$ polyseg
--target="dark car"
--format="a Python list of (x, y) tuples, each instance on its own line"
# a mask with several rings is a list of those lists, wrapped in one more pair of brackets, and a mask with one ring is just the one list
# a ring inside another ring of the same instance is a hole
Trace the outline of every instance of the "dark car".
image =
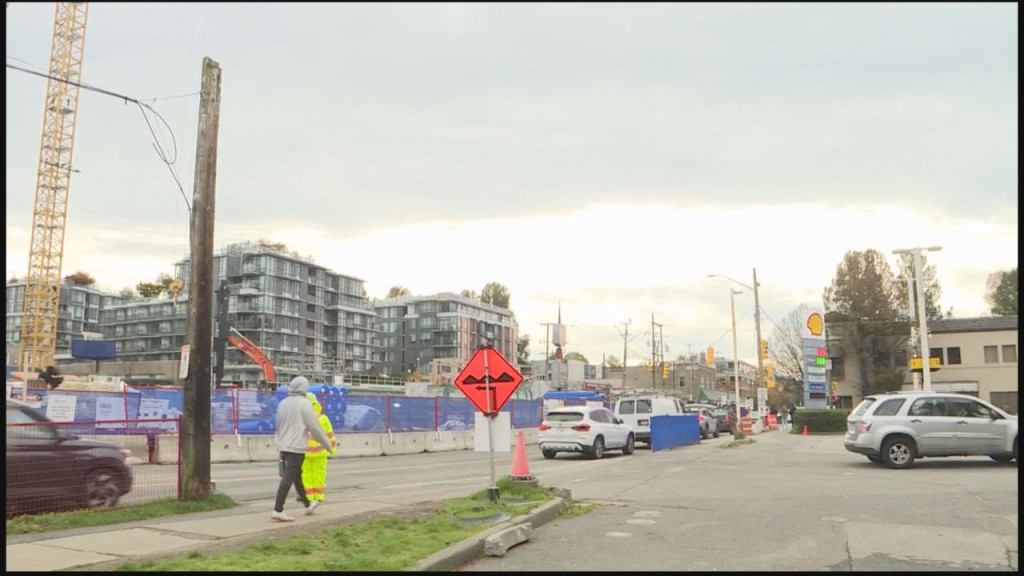
[(6, 417), (6, 517), (16, 514), (83, 508), (109, 508), (114, 506), (122, 496), (131, 490), (133, 480), (131, 470), (125, 461), (131, 452), (110, 443), (81, 439), (62, 430), (41, 412), (24, 403), (8, 399)]
[(718, 423), (718, 429), (720, 433), (732, 433), (732, 422), (735, 418), (735, 411), (722, 408), (718, 408), (712, 412)]

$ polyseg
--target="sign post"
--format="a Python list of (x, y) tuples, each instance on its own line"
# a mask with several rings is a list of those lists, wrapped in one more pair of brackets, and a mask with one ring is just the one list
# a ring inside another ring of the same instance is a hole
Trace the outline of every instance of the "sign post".
[(522, 376), (492, 345), (484, 343), (478, 348), (454, 380), (455, 385), (488, 419), (488, 442), (491, 473), (491, 486), (488, 491), (490, 500), (498, 501), (498, 489), (496, 485), (494, 462), (493, 423), (501, 408), (522, 381)]

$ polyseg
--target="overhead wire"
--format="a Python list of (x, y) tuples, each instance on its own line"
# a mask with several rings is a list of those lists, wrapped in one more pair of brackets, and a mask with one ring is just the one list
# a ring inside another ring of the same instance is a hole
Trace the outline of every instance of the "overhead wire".
[[(138, 106), (153, 139), (153, 146), (158, 156), (167, 166), (181, 194), (190, 215), (192, 209), (184, 190), (173, 168), (173, 164), (177, 159), (177, 143), (172, 129), (160, 114), (151, 106), (137, 99), (105, 89), (17, 66), (6, 62), (8, 68), (67, 84), (122, 100), (125, 104), (132, 103)], [(170, 160), (162, 147), (151, 122), (146, 114), (146, 110), (152, 112), (166, 128), (170, 135), (174, 151), (174, 159)], [(187, 94), (176, 97), (190, 96)]]

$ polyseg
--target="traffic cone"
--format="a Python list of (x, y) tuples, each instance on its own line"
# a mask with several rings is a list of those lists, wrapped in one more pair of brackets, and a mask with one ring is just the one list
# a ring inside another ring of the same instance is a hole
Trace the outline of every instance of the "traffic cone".
[(807, 429), (807, 425), (805, 424), (803, 424), (801, 435), (806, 435), (808, 434)]
[(522, 481), (533, 481), (534, 477), (529, 470), (526, 454), (524, 439), (522, 430), (518, 430), (516, 440), (511, 476), (513, 480)]

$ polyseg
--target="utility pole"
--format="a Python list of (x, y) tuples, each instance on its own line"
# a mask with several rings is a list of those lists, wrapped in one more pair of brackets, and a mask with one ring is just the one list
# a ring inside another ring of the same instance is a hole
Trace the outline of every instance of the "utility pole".
[[(761, 352), (761, 331), (760, 312), (756, 268), (753, 268), (753, 290), (755, 309), (755, 328), (757, 343), (757, 369), (755, 381), (756, 388), (760, 389), (764, 384), (763, 360)], [(755, 390), (755, 394), (760, 393)]]
[(542, 323), (541, 325), (545, 327), (545, 378), (546, 386), (550, 388), (551, 373), (550, 368), (550, 327), (556, 324), (553, 323)]
[(655, 330), (656, 326), (660, 328), (660, 324), (655, 323), (653, 312), (651, 323), (652, 327), (651, 332), (652, 360), (651, 369), (652, 377), (652, 388), (657, 390), (656, 380), (657, 374), (660, 370), (658, 351), (658, 342), (656, 338), (657, 333)]
[(181, 424), (181, 462), (179, 480), (179, 499), (198, 500), (209, 496), (211, 492), (210, 473), (211, 426), (210, 421), (211, 396), (210, 391), (211, 367), (213, 274), (213, 252), (217, 147), (221, 93), (221, 70), (219, 64), (206, 56), (203, 61), (192, 213), (191, 220), (189, 298), (187, 340), (190, 346), (189, 367), (184, 394), (184, 407)]
[[(696, 383), (694, 379), (694, 359), (692, 355), (691, 349), (691, 345), (689, 342), (687, 345), (688, 349), (688, 353), (690, 378), (690, 395), (689, 399), (691, 402), (694, 401), (694, 394), (696, 391)], [(699, 402), (699, 396), (698, 394), (696, 401)]]
[(622, 381), (622, 388), (625, 389), (627, 380), (627, 366), (628, 336), (628, 329), (632, 319), (628, 319), (624, 324), (624, 345), (622, 363), (623, 372)]

